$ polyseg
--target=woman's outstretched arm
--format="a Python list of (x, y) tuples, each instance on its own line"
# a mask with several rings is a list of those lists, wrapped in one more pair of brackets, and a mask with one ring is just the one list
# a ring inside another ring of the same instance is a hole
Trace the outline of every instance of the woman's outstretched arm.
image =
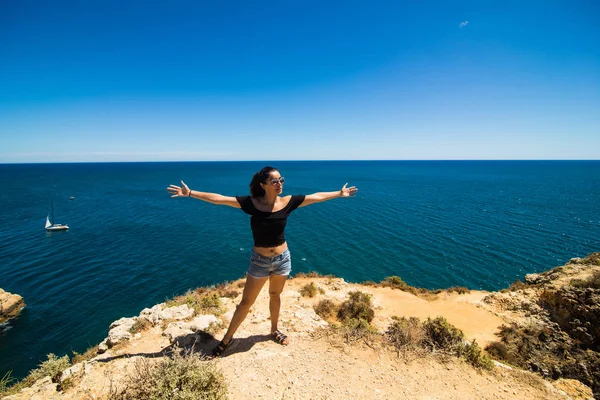
[(241, 208), (240, 204), (235, 197), (221, 195), (216, 193), (200, 192), (195, 190), (191, 190), (182, 180), (181, 182), (181, 187), (171, 184), (167, 189), (171, 195), (172, 198), (181, 197), (189, 197), (194, 198), (205, 201), (211, 203), (221, 205), (225, 205), (230, 206), (236, 208)]
[(305, 196), (305, 199), (299, 207), (303, 207), (312, 204), (329, 200), (340, 197), (348, 197), (354, 195), (358, 190), (355, 186), (347, 187), (347, 183), (345, 183), (341, 190), (332, 192), (319, 192)]

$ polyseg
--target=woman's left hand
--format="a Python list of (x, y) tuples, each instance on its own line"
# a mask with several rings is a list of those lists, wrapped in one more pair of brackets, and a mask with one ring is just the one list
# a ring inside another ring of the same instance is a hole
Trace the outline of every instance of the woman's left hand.
[(348, 182), (347, 184), (346, 182), (340, 191), (340, 197), (347, 197), (352, 196), (356, 193), (358, 189), (355, 186), (347, 187)]

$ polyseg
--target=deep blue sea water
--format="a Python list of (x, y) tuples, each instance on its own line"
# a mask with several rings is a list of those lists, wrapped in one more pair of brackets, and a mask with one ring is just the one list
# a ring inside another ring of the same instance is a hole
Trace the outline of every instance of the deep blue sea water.
[[(252, 173), (264, 166), (264, 162), (201, 162), (197, 163), (131, 163), (0, 165), (0, 288), (22, 295), (28, 305), (0, 338), (0, 378), (10, 369), (19, 379), (52, 352), (60, 356), (76, 351), (81, 352), (105, 338), (110, 323), (122, 317), (138, 315), (141, 310), (190, 289), (242, 277), (247, 267), (252, 241), (248, 217), (240, 210), (189, 199), (171, 199), (165, 187), (182, 179), (193, 189), (233, 195), (246, 194)], [(379, 280), (396, 274), (412, 285), (435, 289), (457, 285), (477, 289), (498, 290), (529, 273), (563, 264), (571, 258), (600, 250), (600, 161), (341, 161), (333, 162), (274, 162), (286, 179), (284, 195), (338, 190), (346, 181), (360, 189), (356, 197), (336, 200), (299, 209), (291, 215), (286, 234), (293, 257), (293, 272), (316, 270), (324, 274), (334, 274), (350, 281)], [(46, 233), (43, 223), (53, 200), (56, 222), (70, 225), (69, 232)]]

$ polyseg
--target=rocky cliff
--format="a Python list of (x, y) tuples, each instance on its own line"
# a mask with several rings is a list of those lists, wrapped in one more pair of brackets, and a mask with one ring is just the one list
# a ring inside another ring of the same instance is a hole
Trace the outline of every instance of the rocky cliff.
[[(278, 345), (269, 335), (269, 296), (267, 288), (263, 289), (246, 320), (236, 334), (233, 344), (222, 357), (214, 360), (201, 359), (201, 363), (217, 371), (211, 380), (214, 391), (204, 388), (205, 398), (347, 399), (352, 398), (389, 399), (584, 399), (593, 397), (591, 386), (598, 393), (598, 289), (595, 278), (600, 275), (599, 253), (581, 258), (542, 274), (528, 275), (525, 280), (499, 292), (468, 291), (460, 288), (434, 292), (407, 287), (397, 276), (378, 284), (353, 284), (338, 278), (307, 275), (290, 279), (282, 295), (281, 328), (292, 340), (288, 346)], [(106, 340), (83, 355), (77, 355), (72, 366), (65, 356), (61, 368), (41, 367), (23, 390), (5, 399), (65, 399), (144, 398), (140, 388), (132, 389), (136, 380), (143, 381), (154, 366), (179, 357), (179, 353), (198, 355), (208, 354), (222, 336), (240, 298), (244, 282), (240, 280), (210, 288), (197, 289), (171, 301), (144, 310), (136, 317), (119, 319), (110, 325)], [(468, 354), (444, 351), (425, 339), (419, 324), (439, 317), (462, 332), (459, 342), (478, 344)], [(340, 320), (339, 308), (356, 290), (366, 294), (373, 311), (368, 322), (348, 323)], [(480, 345), (496, 360), (489, 369), (475, 368), (469, 360)], [(177, 387), (163, 398), (183, 398), (184, 389)], [(410, 327), (399, 334), (391, 341), (391, 325)], [(58, 359), (53, 356), (52, 363), (58, 366)]]

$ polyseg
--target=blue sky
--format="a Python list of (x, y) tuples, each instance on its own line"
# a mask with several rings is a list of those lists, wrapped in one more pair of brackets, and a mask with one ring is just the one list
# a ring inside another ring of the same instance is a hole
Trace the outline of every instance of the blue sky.
[(600, 159), (600, 1), (343, 1), (206, 2), (188, 1), (52, 1), (4, 0), (0, 2), (0, 162), (159, 161), (190, 160), (431, 159)]

